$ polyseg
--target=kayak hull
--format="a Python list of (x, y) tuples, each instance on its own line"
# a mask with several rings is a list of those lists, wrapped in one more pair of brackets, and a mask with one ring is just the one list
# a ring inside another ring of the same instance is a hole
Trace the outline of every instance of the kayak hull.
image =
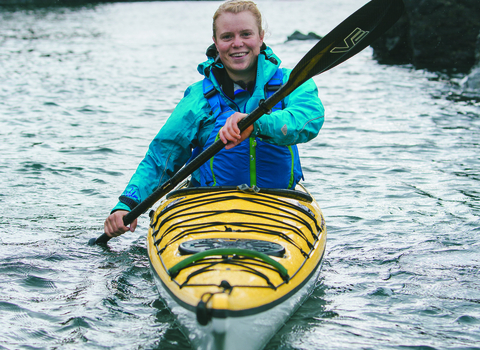
[(316, 202), (302, 186), (296, 190), (239, 190), (234, 188), (194, 189), (182, 189), (171, 193), (152, 214), (147, 242), (150, 265), (161, 297), (176, 318), (179, 326), (196, 349), (261, 349), (285, 323), (311, 293), (315, 287), (320, 271), (326, 243), (326, 228), (322, 213)]

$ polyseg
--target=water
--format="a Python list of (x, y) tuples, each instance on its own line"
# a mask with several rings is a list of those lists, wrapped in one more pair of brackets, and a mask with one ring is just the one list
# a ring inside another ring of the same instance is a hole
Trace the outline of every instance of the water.
[[(200, 78), (195, 69), (211, 39), (211, 17), (219, 2), (156, 2), (107, 4), (88, 8), (0, 12), (0, 291), (0, 349), (185, 349), (189, 345), (158, 296), (149, 269), (145, 245), (148, 218), (142, 215), (137, 232), (111, 241), (108, 248), (86, 246), (87, 240), (101, 234), (103, 222), (153, 138), (183, 94), (184, 88)], [(269, 349), (480, 349), (480, 268), (479, 169), (480, 104), (451, 97), (456, 87), (444, 76), (404, 66), (383, 66), (374, 61), (369, 48), (347, 62), (315, 78), (327, 112), (324, 127), (317, 139), (301, 147), (306, 182), (325, 212), (329, 233), (326, 256), (318, 289), (268, 345)], [(315, 43), (311, 42), (284, 42), (295, 30), (325, 34), (365, 3), (361, 0), (317, 1), (264, 1), (258, 1), (268, 22), (269, 33), (266, 39), (287, 66), (293, 67)]]

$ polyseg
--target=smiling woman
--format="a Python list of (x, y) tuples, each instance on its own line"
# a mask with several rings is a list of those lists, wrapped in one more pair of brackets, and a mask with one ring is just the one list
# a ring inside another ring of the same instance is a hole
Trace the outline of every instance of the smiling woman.
[(234, 80), (241, 80), (247, 83), (255, 80), (256, 62), (257, 58), (260, 53), (260, 49), (263, 43), (264, 32), (258, 24), (258, 17), (253, 13), (249, 11), (238, 12), (240, 13), (225, 12), (220, 16), (214, 17), (214, 34), (213, 39), (221, 60), (230, 77)]
[[(214, 15), (214, 34), (213, 39), (220, 58), (229, 77), (240, 85), (248, 86), (252, 84), (255, 80), (257, 60), (261, 47), (263, 43), (264, 31), (259, 29), (255, 15), (249, 9), (242, 12), (236, 13), (224, 11), (216, 20)], [(220, 130), (219, 135), (224, 143), (231, 142), (231, 144), (226, 146), (226, 149), (230, 149), (244, 140), (253, 132), (253, 125), (240, 134), (237, 123), (247, 115), (238, 112), (228, 118), (224, 126)]]
[(118, 236), (129, 230), (135, 231), (136, 219), (128, 228), (123, 221), (124, 216), (153, 192), (158, 185), (164, 183), (196, 155), (219, 139), (227, 146), (192, 174), (190, 186), (233, 186), (244, 185), (265, 188), (294, 189), (303, 176), (296, 144), (308, 141), (316, 137), (323, 124), (324, 108), (318, 96), (317, 88), (312, 79), (308, 80), (274, 107), (271, 113), (260, 118), (253, 125), (241, 132), (237, 124), (288, 81), (291, 69), (280, 68), (281, 61), (263, 41), (264, 32), (261, 26), (262, 18), (257, 6), (252, 1), (235, 0), (222, 3), (213, 18), (213, 44), (207, 49), (207, 61), (199, 64), (198, 70), (205, 78), (187, 88), (184, 96), (151, 144), (147, 153), (125, 190), (119, 198), (119, 202), (105, 222), (105, 234), (109, 237)]

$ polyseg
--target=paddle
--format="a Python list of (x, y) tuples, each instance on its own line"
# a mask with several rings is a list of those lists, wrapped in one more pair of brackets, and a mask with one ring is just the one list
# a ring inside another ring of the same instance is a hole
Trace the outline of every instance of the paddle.
[[(309, 79), (330, 69), (347, 60), (365, 48), (392, 26), (399, 18), (403, 12), (404, 5), (402, 0), (372, 0), (354, 13), (324, 37), (305, 55), (292, 71), (288, 81), (274, 94), (264, 102), (239, 123), (239, 129), (243, 131), (274, 107), (276, 104)], [(225, 146), (222, 141), (218, 140), (205, 150), (168, 180), (161, 185), (149, 196), (123, 218), (124, 224), (128, 225), (152, 206), (161, 198), (173, 189)], [(111, 238), (104, 233), (100, 237), (91, 239), (88, 244), (106, 243)]]

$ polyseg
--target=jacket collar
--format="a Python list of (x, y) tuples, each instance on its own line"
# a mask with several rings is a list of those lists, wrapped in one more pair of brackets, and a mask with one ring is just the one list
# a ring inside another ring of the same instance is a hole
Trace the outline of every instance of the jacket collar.
[[(214, 44), (213, 44), (206, 50), (207, 61), (199, 64), (197, 70), (208, 79), (211, 80), (217, 90), (222, 90), (228, 97), (232, 98), (234, 93), (233, 82), (228, 76), (218, 55), (218, 53)], [(272, 49), (263, 43), (257, 63), (257, 73), (254, 87), (246, 87), (252, 94), (254, 90), (260, 89), (263, 91), (264, 86), (276, 72), (281, 62), (279, 58), (273, 53)], [(213, 75), (209, 73), (213, 71)]]

